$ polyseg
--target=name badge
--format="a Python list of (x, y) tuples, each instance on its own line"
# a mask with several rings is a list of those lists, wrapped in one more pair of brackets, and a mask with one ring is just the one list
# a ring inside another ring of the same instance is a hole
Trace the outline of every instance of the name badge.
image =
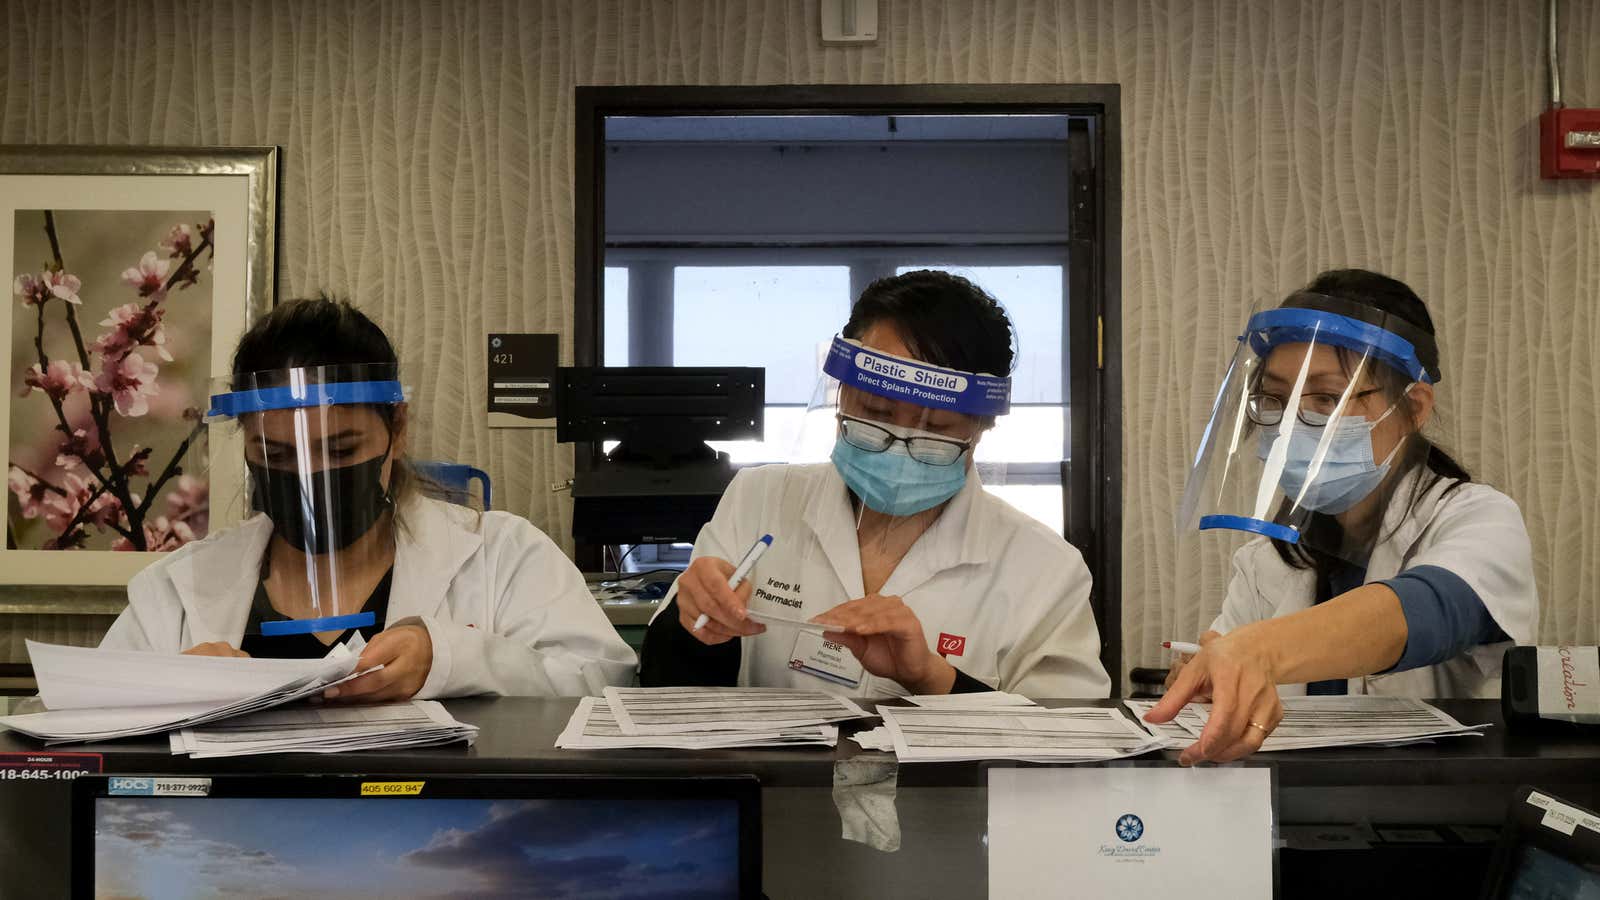
[(856, 687), (862, 680), (863, 667), (848, 648), (841, 644), (824, 639), (820, 633), (802, 632), (798, 636), (792, 652), (789, 667), (793, 670), (849, 687)]

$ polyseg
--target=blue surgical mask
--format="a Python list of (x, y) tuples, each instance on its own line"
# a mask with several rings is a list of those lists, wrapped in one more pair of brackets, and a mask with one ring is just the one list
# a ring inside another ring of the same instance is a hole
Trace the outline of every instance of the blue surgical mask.
[[(1312, 510), (1331, 515), (1344, 513), (1372, 493), (1388, 474), (1393, 457), (1399, 446), (1380, 464), (1374, 461), (1371, 433), (1395, 409), (1392, 405), (1382, 416), (1372, 422), (1359, 417), (1340, 417), (1327, 426), (1317, 427), (1295, 421), (1290, 432), (1284, 468), (1279, 477), (1280, 486), (1287, 497)], [(1265, 462), (1279, 435), (1276, 431), (1262, 431), (1257, 455)], [(1312, 463), (1329, 428), (1326, 450), (1314, 481), (1310, 477)]]
[(897, 445), (882, 452), (867, 451), (850, 444), (839, 437), (830, 458), (846, 484), (868, 508), (887, 515), (908, 516), (933, 508), (957, 494), (965, 484), (967, 473), (967, 454), (948, 465), (931, 465), (912, 458)]

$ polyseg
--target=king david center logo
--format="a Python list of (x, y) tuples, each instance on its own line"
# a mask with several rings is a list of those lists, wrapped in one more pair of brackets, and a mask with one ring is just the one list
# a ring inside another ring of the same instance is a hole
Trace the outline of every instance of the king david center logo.
[(1129, 813), (1118, 818), (1115, 826), (1117, 837), (1124, 842), (1129, 843), (1138, 841), (1143, 835), (1144, 829), (1142, 820), (1136, 815)]
[(1146, 830), (1144, 822), (1140, 816), (1129, 811), (1115, 818), (1113, 829), (1117, 842), (1101, 844), (1098, 852), (1099, 856), (1111, 858), (1118, 862), (1140, 863), (1157, 856), (1161, 853), (1161, 847), (1144, 841)]

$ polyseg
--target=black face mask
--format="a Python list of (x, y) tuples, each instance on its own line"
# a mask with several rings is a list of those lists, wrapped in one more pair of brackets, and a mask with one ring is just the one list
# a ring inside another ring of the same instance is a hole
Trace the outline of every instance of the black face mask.
[[(300, 473), (296, 470), (273, 469), (246, 461), (253, 480), (252, 506), (257, 510), (273, 516), (274, 531), (286, 541), (312, 555), (320, 555), (345, 548), (367, 533), (392, 504), (382, 481), (382, 467), (388, 456), (388, 451), (372, 460), (312, 473), (308, 480), (312, 496), (303, 499)], [(308, 524), (304, 510), (308, 509), (312, 518)]]

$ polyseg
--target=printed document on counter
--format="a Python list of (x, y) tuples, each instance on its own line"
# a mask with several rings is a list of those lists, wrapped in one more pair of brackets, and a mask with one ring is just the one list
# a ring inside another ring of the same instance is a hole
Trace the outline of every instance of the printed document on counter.
[(894, 751), (901, 762), (1007, 759), (1046, 762), (1076, 762), (1116, 759), (1145, 753), (1160, 747), (1162, 742), (1141, 728), (1116, 708), (997, 707), (985, 710), (920, 708), (879, 706), (879, 712), (893, 741)]
[(838, 738), (838, 727), (833, 725), (815, 725), (752, 731), (697, 731), (673, 734), (628, 735), (623, 732), (606, 698), (585, 697), (581, 699), (566, 728), (556, 741), (556, 747), (563, 749), (586, 750), (653, 748), (690, 750), (771, 747), (836, 746)]
[(391, 704), (340, 706), (326, 705), (271, 709), (198, 728), (185, 728), (169, 735), (171, 750), (176, 755), (186, 754), (195, 759), (291, 752), (328, 753), (431, 746), (475, 739), (478, 729), (455, 720), (438, 702), (409, 700)]
[(324, 659), (282, 660), (212, 657), (57, 646), (27, 641), (46, 711), (0, 718), (0, 726), (55, 744), (108, 740), (158, 733), (231, 718), (315, 696), (330, 687), (378, 668), (355, 672), (364, 643), (358, 634), (348, 645), (336, 645)]
[(708, 731), (760, 731), (821, 725), (871, 716), (851, 700), (819, 691), (771, 688), (703, 687), (624, 688), (607, 687), (603, 693), (623, 735), (658, 735)]
[[(1352, 695), (1348, 696), (1312, 696), (1283, 698), (1284, 718), (1259, 749), (1264, 752), (1367, 745), (1395, 745), (1452, 736), (1479, 735), (1486, 725), (1466, 725), (1419, 699), (1397, 697)], [(1198, 739), (1208, 720), (1211, 704), (1189, 703), (1172, 722), (1161, 725), (1145, 722), (1142, 717), (1159, 701), (1143, 700), (1123, 701), (1142, 725), (1163, 739), (1165, 749), (1182, 749)]]

